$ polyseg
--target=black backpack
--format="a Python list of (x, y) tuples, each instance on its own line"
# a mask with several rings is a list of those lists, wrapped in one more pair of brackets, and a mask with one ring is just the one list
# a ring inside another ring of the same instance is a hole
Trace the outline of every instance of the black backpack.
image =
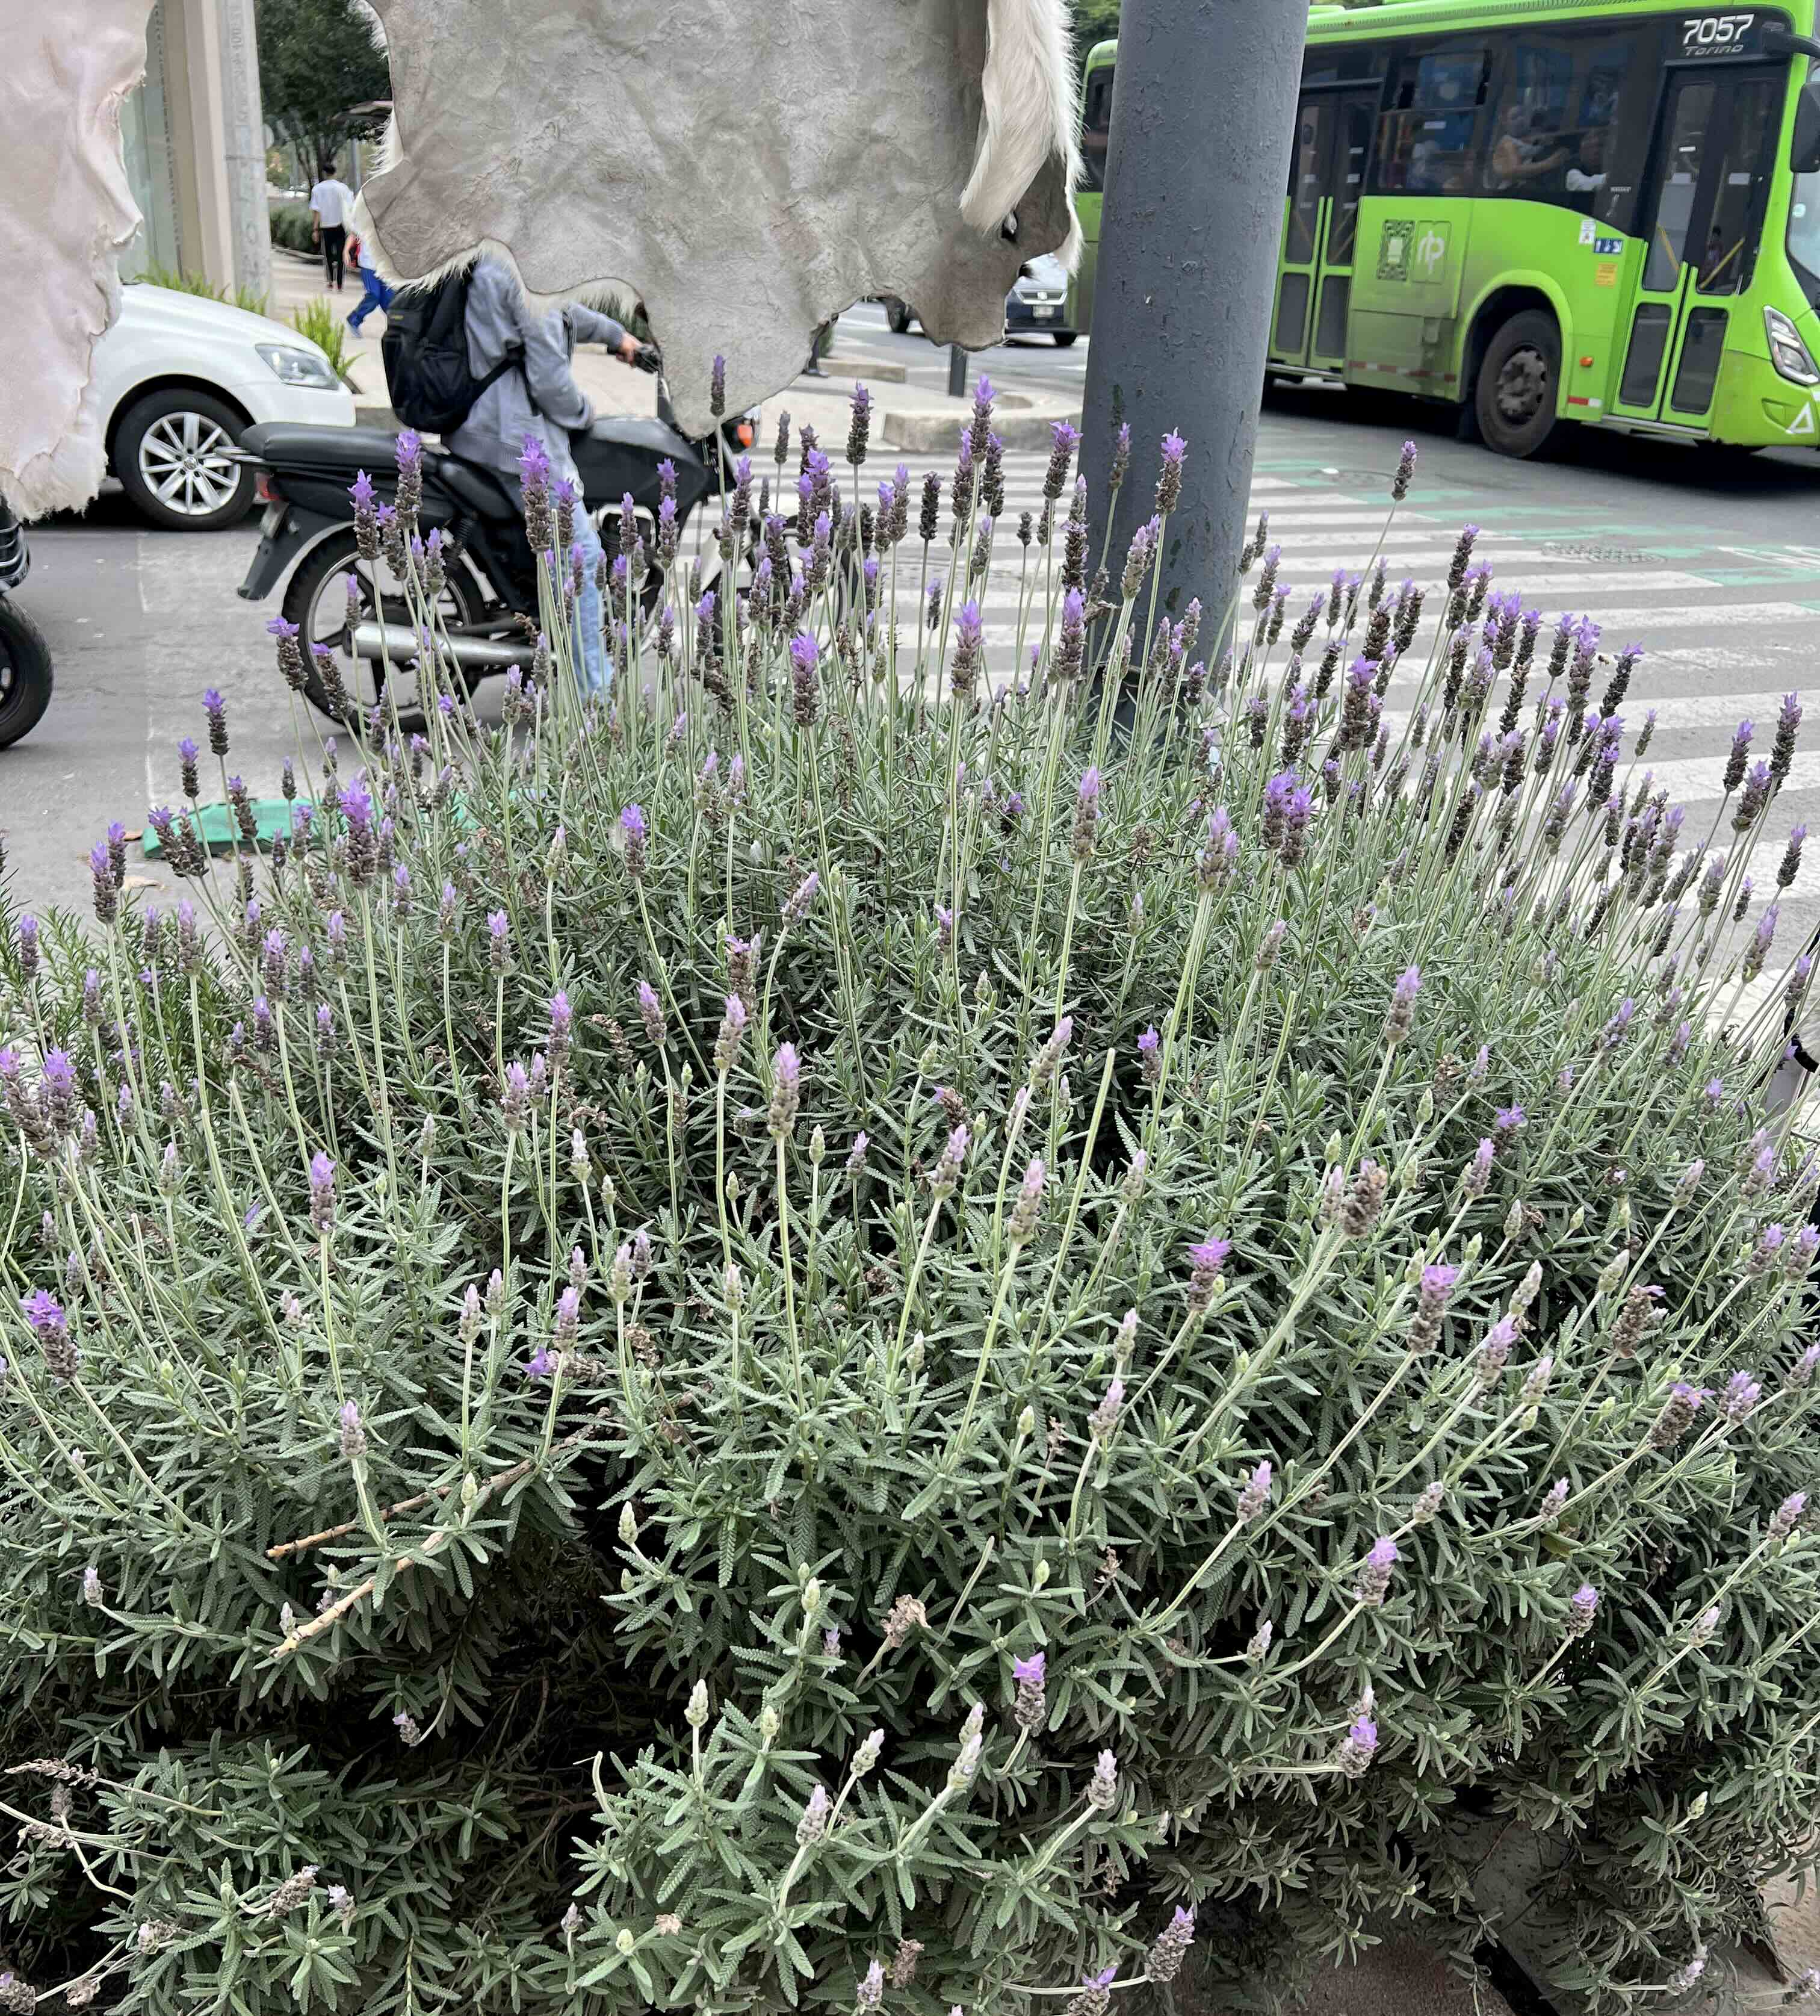
[(480, 397), (497, 379), (522, 364), (522, 349), (516, 344), (498, 365), (481, 378), (469, 371), (466, 315), (472, 268), (465, 268), (431, 283), (398, 292), (389, 309), (380, 349), (393, 410), (403, 426), (445, 437), (460, 427)]

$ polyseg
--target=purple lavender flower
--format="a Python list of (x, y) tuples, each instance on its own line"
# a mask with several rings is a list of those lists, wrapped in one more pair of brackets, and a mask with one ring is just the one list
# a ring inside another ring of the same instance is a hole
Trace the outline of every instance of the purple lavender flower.
[(1754, 1408), (1761, 1397), (1762, 1384), (1747, 1371), (1741, 1370), (1732, 1373), (1718, 1401), (1719, 1411), (1728, 1424), (1735, 1424), (1743, 1420)]
[(1013, 1720), (1020, 1730), (1031, 1730), (1041, 1726), (1046, 1715), (1046, 1656), (1040, 1649), (1027, 1658), (1014, 1659), (1013, 1673), (1016, 1690), (1013, 1710)]
[(573, 1039), (574, 1013), (565, 990), (558, 990), (551, 998), (549, 1004), (549, 1029), (548, 1048), (552, 1071), (559, 1070), (568, 1054)]
[(345, 1402), (339, 1410), (338, 1417), (340, 1427), (340, 1449), (342, 1456), (345, 1460), (354, 1461), (364, 1457), (367, 1451), (368, 1442), (358, 1404), (351, 1399)]
[(62, 1385), (76, 1377), (80, 1365), (80, 1352), (70, 1335), (66, 1311), (49, 1291), (40, 1287), (21, 1299), (21, 1309), (43, 1352), (47, 1369), (55, 1382)]
[(779, 1046), (772, 1060), (773, 1091), (768, 1117), (768, 1129), (774, 1139), (781, 1142), (793, 1132), (800, 1102), (800, 1064), (795, 1046), (786, 1042)]
[(1231, 1251), (1231, 1240), (1221, 1237), (1210, 1237), (1189, 1248), (1188, 1257), (1192, 1270), (1187, 1298), (1190, 1313), (1203, 1312), (1209, 1306), (1220, 1281), (1224, 1265)]
[(1379, 1741), (1377, 1723), (1369, 1715), (1361, 1715), (1351, 1725), (1334, 1755), (1335, 1766), (1343, 1776), (1353, 1780), (1362, 1776), (1372, 1763)]
[(1412, 964), (1400, 975), (1395, 984), (1383, 1028), (1383, 1038), (1387, 1045), (1393, 1046), (1405, 1040), (1412, 1030), (1415, 1003), (1422, 983), (1419, 967)]
[(313, 1157), (309, 1168), (310, 1215), (312, 1226), (321, 1237), (328, 1237), (334, 1229), (336, 1208), (335, 1186), (336, 1165), (326, 1153), (318, 1151)]
[(1195, 1908), (1177, 1906), (1171, 1921), (1153, 1942), (1147, 1957), (1146, 1969), (1150, 1982), (1166, 1985), (1174, 1981), (1180, 1973), (1186, 1953), (1195, 1939)]
[(1508, 1313), (1497, 1320), (1488, 1330), (1481, 1343), (1476, 1363), (1476, 1375), (1481, 1385), (1490, 1386), (1502, 1376), (1517, 1336), (1516, 1319)]
[(1249, 1525), (1268, 1506), (1273, 1486), (1273, 1474), (1271, 1462), (1266, 1459), (1261, 1460), (1250, 1474), (1238, 1496), (1236, 1520), (1239, 1525)]
[(1570, 1598), (1566, 1635), (1570, 1639), (1583, 1636), (1592, 1629), (1599, 1601), (1599, 1592), (1591, 1583), (1583, 1583)]
[(1155, 509), (1158, 515), (1166, 516), (1174, 509), (1179, 502), (1187, 445), (1184, 438), (1173, 430), (1164, 437), (1160, 444), (1161, 466), (1155, 495)]
[(1408, 1344), (1412, 1352), (1426, 1352), (1438, 1341), (1446, 1307), (1459, 1276), (1457, 1266), (1437, 1262), (1424, 1267), (1418, 1289), (1418, 1307), (1410, 1324)]
[(635, 880), (642, 877), (647, 862), (647, 823), (642, 808), (635, 803), (627, 805), (621, 811), (618, 821), (628, 871)]
[(203, 705), (207, 718), (209, 741), (211, 752), (219, 758), (225, 758), (229, 751), (225, 701), (219, 691), (211, 687), (206, 690), (203, 697)]
[(1355, 1600), (1364, 1607), (1379, 1607), (1383, 1603), (1399, 1554), (1395, 1541), (1387, 1535), (1379, 1537), (1374, 1543), (1360, 1570), (1355, 1589)]
[(1160, 1081), (1161, 1074), (1160, 1039), (1158, 1031), (1153, 1025), (1147, 1028), (1138, 1038), (1137, 1045), (1142, 1074), (1146, 1083), (1153, 1085)]
[(636, 991), (641, 1020), (648, 1039), (660, 1051), (667, 1044), (667, 1025), (661, 1003), (656, 992), (646, 980), (639, 978)]

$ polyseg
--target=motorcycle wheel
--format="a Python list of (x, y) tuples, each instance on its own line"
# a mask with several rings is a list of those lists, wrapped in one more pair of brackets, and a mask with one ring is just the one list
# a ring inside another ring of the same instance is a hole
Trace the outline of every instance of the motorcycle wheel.
[(0, 748), (19, 741), (37, 724), (49, 707), (54, 683), (50, 648), (41, 632), (23, 610), (4, 596), (0, 596)]
[[(298, 626), (306, 669), (304, 691), (311, 704), (328, 718), (352, 725), (336, 706), (316, 668), (311, 645), (324, 645), (336, 653), (350, 702), (363, 711), (380, 703), (384, 691), (384, 664), (355, 657), (349, 634), (343, 576), (352, 574), (359, 585), (361, 616), (371, 618), (383, 605), (387, 621), (410, 627), (412, 621), (401, 586), (382, 559), (370, 565), (359, 556), (355, 532), (350, 525), (332, 533), (308, 553), (290, 578), (282, 607), (284, 617)], [(479, 618), (477, 590), (471, 578), (458, 565), (449, 574), (441, 603), (441, 614), (451, 625), (467, 625)], [(412, 710), (401, 710), (401, 718), (416, 718), (414, 700)]]

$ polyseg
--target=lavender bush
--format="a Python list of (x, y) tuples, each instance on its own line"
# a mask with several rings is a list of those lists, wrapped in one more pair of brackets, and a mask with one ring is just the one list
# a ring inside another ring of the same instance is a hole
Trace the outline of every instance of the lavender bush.
[[(615, 707), (584, 708), (567, 677), (574, 575), (552, 560), (541, 645), (487, 732), (434, 653), (380, 712), (297, 759), (291, 841), (210, 868), (189, 826), (205, 758), (185, 746), (178, 809), (153, 812), (189, 894), (156, 913), (124, 891), (124, 835), (96, 847), (95, 925), (5, 919), (3, 1471), (6, 2006), (243, 2010), (1038, 2009), (1102, 2016), (1123, 1989), (1169, 1995), (1183, 1967), (1264, 1996), (1396, 1916), (1462, 1954), (1479, 1936), (1460, 1815), (1526, 1823), (1563, 1852), (1562, 1976), (1614, 2010), (1757, 1923), (1757, 1882), (1807, 1855), (1816, 1751), (1811, 1402), (1819, 1351), (1800, 1328), (1816, 1170), (1753, 1107), (1782, 1026), (1749, 861), (1799, 724), (1792, 700), (1765, 761), (1741, 741), (1721, 828), (1697, 841), (1653, 785), (1620, 715), (1636, 661), (1493, 589), (1469, 527), (1444, 585), (1390, 589), (1379, 567), (1293, 593), (1261, 524), (1236, 610), (1171, 610), (1154, 585), (1184, 446), (1162, 444), (1156, 524), (1102, 572), (1062, 428), (1038, 522), (1010, 520), (986, 393), (951, 484), (871, 484), (863, 413), (840, 465), (804, 435), (732, 493), (719, 542), (750, 592), (625, 520), (607, 590), (623, 616), (653, 567), (667, 575), (652, 630), (614, 635)], [(1015, 639), (983, 628), (982, 579), (1009, 567), (1023, 585)], [(407, 516), (362, 527), (426, 579)], [(571, 506), (533, 488), (533, 530), (555, 538)], [(211, 695), (206, 739), (225, 777), (232, 724)]]

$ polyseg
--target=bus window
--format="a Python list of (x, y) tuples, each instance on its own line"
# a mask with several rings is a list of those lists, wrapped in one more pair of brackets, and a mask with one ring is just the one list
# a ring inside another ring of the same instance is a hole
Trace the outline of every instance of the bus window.
[(1504, 71), (1493, 114), (1493, 136), (1485, 174), (1486, 193), (1548, 201), (1610, 221), (1628, 203), (1634, 175), (1614, 179), (1614, 163), (1632, 151), (1621, 122), (1627, 108), (1625, 83), (1633, 68), (1638, 31), (1614, 36), (1603, 27), (1591, 34), (1568, 27), (1541, 34), (1517, 34), (1507, 42)]
[(1480, 188), (1485, 130), (1485, 100), (1490, 56), (1484, 45), (1454, 43), (1424, 50), (1407, 50), (1401, 55), (1394, 73), (1391, 109), (1381, 117), (1373, 191), (1471, 195)]
[(1109, 63), (1092, 71), (1086, 79), (1084, 96), (1081, 144), (1081, 172), (1078, 189), (1086, 193), (1103, 192), (1110, 122), (1114, 67)]

